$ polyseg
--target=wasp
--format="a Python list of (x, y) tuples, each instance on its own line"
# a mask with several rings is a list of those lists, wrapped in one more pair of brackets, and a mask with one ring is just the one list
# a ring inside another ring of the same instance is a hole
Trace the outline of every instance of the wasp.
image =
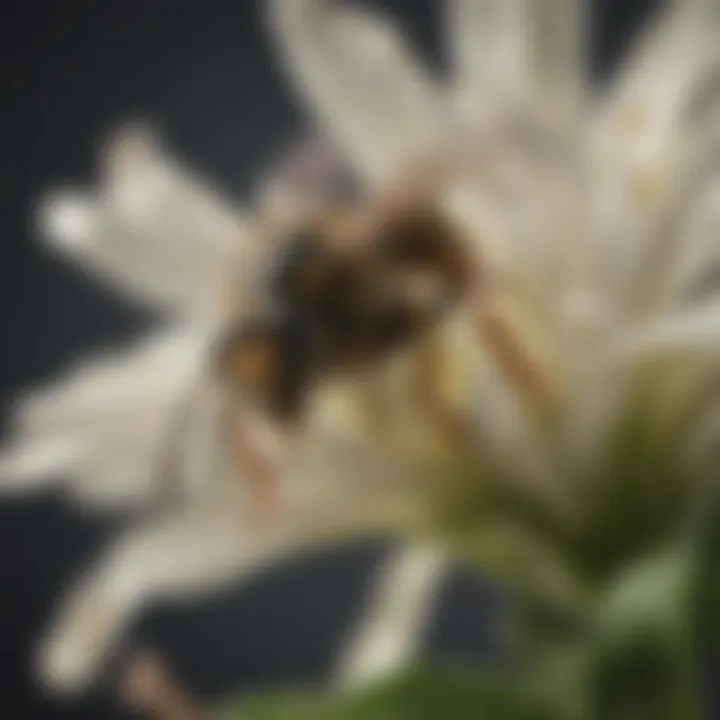
[(233, 423), (233, 442), (254, 486), (254, 517), (271, 518), (277, 510), (276, 474), (278, 470), (260, 426), (270, 427), (283, 444), (298, 436), (310, 394), (329, 377), (372, 371), (400, 351), (414, 355), (418, 372), (414, 390), (423, 409), (450, 435), (461, 442), (469, 441), (468, 424), (445, 408), (437, 392), (439, 381), (432, 340), (448, 317), (461, 305), (469, 302), (478, 340), (486, 344), (516, 385), (540, 402), (546, 402), (546, 388), (542, 388), (532, 364), (487, 297), (484, 271), (471, 251), (469, 243), (437, 199), (431, 173), (419, 172), (378, 197), (333, 178), (315, 209), (274, 239), (274, 250), (261, 278), (262, 309), (232, 325), (218, 346), (214, 362), (218, 379), (238, 398)]

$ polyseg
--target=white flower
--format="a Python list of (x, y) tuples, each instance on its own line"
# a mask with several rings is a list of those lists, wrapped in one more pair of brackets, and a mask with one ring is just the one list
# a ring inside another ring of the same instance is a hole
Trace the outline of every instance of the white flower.
[[(710, 2), (671, 3), (657, 18), (607, 91), (601, 93), (586, 79), (583, 3), (578, 0), (446, 0), (452, 71), (448, 83), (432, 76), (391, 22), (360, 7), (320, 0), (268, 0), (267, 6), (280, 57), (322, 130), (345, 150), (357, 171), (374, 187), (381, 188), (414, 162), (443, 156), (457, 163), (458, 175), (442, 189), (442, 200), (485, 258), (497, 303), (536, 344), (538, 370), (557, 387), (556, 416), (540, 425), (493, 365), (483, 368), (479, 392), (470, 398), (479, 433), (477, 450), (484, 462), (563, 525), (592, 527), (586, 502), (578, 501), (578, 477), (592, 483), (593, 471), (640, 386), (652, 379), (653, 417), (678, 446), (671, 459), (695, 472), (718, 437), (720, 402), (714, 382), (720, 345), (720, 297), (710, 292), (697, 298), (698, 285), (718, 262), (715, 168), (708, 165), (720, 139), (712, 126), (717, 114), (712, 82), (719, 68), (718, 27)], [(31, 487), (50, 470), (66, 472), (79, 496), (116, 499), (127, 478), (138, 485), (134, 500), (167, 490), (160, 478), (171, 478), (184, 502), (175, 515), (129, 535), (74, 595), (46, 650), (45, 674), (59, 685), (81, 684), (89, 678), (106, 646), (144, 599), (161, 593), (203, 589), (246, 574), (268, 560), (339, 536), (403, 524), (386, 506), (395, 489), (402, 509), (420, 492), (393, 481), (412, 475), (398, 456), (383, 456), (367, 466), (369, 453), (336, 446), (337, 438), (316, 435), (316, 453), (297, 458), (286, 486), (297, 491), (280, 529), (258, 538), (239, 522), (215, 464), (223, 458), (212, 431), (213, 398), (204, 381), (205, 350), (222, 321), (221, 291), (231, 281), (248, 293), (252, 278), (235, 279), (253, 266), (257, 231), (246, 210), (234, 208), (174, 164), (145, 133), (134, 132), (109, 147), (100, 194), (50, 199), (43, 225), (54, 246), (165, 316), (165, 326), (151, 342), (84, 367), (66, 380), (31, 396), (18, 415), (18, 440), (5, 459), (6, 485)], [(692, 410), (690, 400), (704, 394), (703, 413)], [(357, 452), (358, 463), (347, 462), (347, 452)], [(657, 430), (658, 448), (668, 438)]]

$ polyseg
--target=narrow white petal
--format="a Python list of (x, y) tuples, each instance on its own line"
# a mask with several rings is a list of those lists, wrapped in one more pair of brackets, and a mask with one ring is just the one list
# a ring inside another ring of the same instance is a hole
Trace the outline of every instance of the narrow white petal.
[(150, 602), (167, 597), (182, 598), (201, 596), (224, 586), (247, 582), (259, 571), (277, 561), (357, 537), (400, 532), (413, 520), (405, 517), (422, 490), (418, 476), (409, 473), (408, 465), (376, 454), (366, 445), (355, 445), (332, 434), (301, 446), (281, 481), (283, 500), (282, 516), (273, 527), (261, 532), (250, 528), (244, 506), (242, 478), (236, 475), (219, 477), (211, 492), (195, 496), (178, 510), (149, 521), (146, 526), (129, 532), (66, 598), (41, 648), (39, 671), (43, 680), (62, 690), (79, 690), (91, 682), (124, 632), (127, 623)]
[(157, 491), (168, 462), (181, 457), (175, 438), (184, 431), (181, 420), (201, 377), (206, 347), (206, 337), (191, 331), (180, 330), (163, 333), (122, 352), (111, 353), (102, 358), (87, 362), (45, 388), (32, 392), (18, 402), (13, 417), (15, 431), (1, 467), (4, 490), (21, 492), (34, 486), (42, 475), (61, 482), (79, 499), (92, 504), (112, 505), (140, 501)]
[(529, 34), (526, 0), (446, 0), (445, 5), (447, 9), (446, 28), (452, 66), (457, 92), (469, 102), (480, 106), (502, 86), (510, 95), (520, 95), (526, 81)]
[(669, 5), (656, 19), (638, 48), (621, 69), (618, 82), (597, 108), (597, 120), (593, 132), (592, 156), (595, 178), (597, 264), (608, 289), (619, 303), (634, 302), (638, 287), (644, 288), (648, 273), (654, 273), (654, 267), (649, 259), (666, 233), (688, 177), (689, 140), (695, 133), (688, 127), (687, 106), (714, 63), (716, 37), (684, 6)]
[(619, 338), (617, 346), (620, 355), (641, 359), (661, 357), (670, 353), (685, 352), (701, 355), (708, 353), (713, 354), (720, 352), (720, 300), (715, 299), (706, 303), (630, 330)]
[(66, 191), (52, 194), (43, 199), (38, 208), (38, 226), (42, 235), (61, 244), (68, 247), (70, 251), (78, 247), (86, 247), (91, 241), (97, 230), (100, 217), (100, 208), (97, 198), (77, 192)]
[(309, 109), (319, 121), (322, 128), (347, 149), (360, 171), (370, 178), (385, 181), (399, 172), (408, 161), (432, 148), (438, 140), (442, 121), (437, 88), (404, 39), (389, 21), (362, 9), (342, 3), (331, 3), (326, 0), (272, 0), (268, 3), (270, 24), (288, 74), (298, 87), (300, 98), (309, 104)]
[(148, 596), (153, 598), (164, 591), (190, 590), (220, 575), (224, 580), (227, 576), (226, 563), (232, 558), (231, 566), (240, 568), (248, 551), (246, 540), (239, 528), (228, 522), (223, 523), (216, 517), (184, 517), (131, 533), (115, 547), (105, 562), (78, 585), (63, 602), (60, 612), (40, 648), (37, 670), (41, 681), (55, 691), (76, 692), (92, 681), (119, 640), (128, 620), (141, 607)]
[(588, 0), (536, 0), (530, 3), (531, 60), (533, 68), (533, 91), (535, 102), (565, 126), (570, 122), (576, 121), (587, 79), (588, 69), (588, 41), (587, 24)]
[(698, 290), (698, 284), (720, 263), (720, 181), (716, 177), (705, 187), (693, 188), (693, 198), (689, 199), (687, 211), (678, 224), (676, 243), (670, 256), (666, 273), (659, 284), (659, 296), (661, 301), (672, 307), (692, 298), (692, 293)]
[(476, 391), (476, 401), (473, 407), (473, 417), (478, 453), (488, 456), (501, 470), (506, 471), (503, 477), (514, 485), (509, 489), (524, 499), (537, 504), (545, 512), (559, 521), (573, 523), (576, 510), (566, 490), (560, 483), (560, 475), (529, 414), (526, 405), (499, 373), (495, 372), (484, 378), (480, 387)]
[(345, 642), (337, 665), (335, 682), (343, 689), (354, 688), (403, 668), (417, 658), (450, 566), (447, 557), (434, 547), (410, 545), (393, 552), (380, 568), (359, 621)]
[(21, 495), (42, 489), (51, 483), (57, 482), (63, 475), (74, 467), (81, 456), (82, 450), (78, 443), (70, 438), (51, 438), (44, 441), (14, 444), (7, 450), (0, 452), (0, 495)]
[(488, 103), (502, 101), (502, 97), (530, 100), (547, 115), (566, 123), (575, 120), (586, 79), (586, 3), (582, 0), (446, 0), (447, 16), (446, 26), (458, 106), (464, 113), (480, 114)]
[(43, 201), (39, 209), (39, 228), (44, 240), (51, 246), (130, 297), (154, 308), (207, 319), (228, 272), (228, 265), (238, 261), (236, 255), (252, 242), (247, 221), (242, 212), (223, 198), (221, 194), (170, 159), (156, 143), (127, 129), (110, 143), (104, 157), (104, 171), (101, 186), (91, 195), (85, 196), (67, 191), (56, 192)]
[(710, 25), (720, 26), (720, 7), (716, 0), (672, 0), (675, 4), (687, 7), (692, 11), (697, 13), (701, 22)]

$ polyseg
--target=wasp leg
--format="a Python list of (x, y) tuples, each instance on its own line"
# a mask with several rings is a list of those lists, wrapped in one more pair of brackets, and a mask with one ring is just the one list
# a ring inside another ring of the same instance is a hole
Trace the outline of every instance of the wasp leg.
[(547, 379), (522, 344), (497, 304), (485, 294), (476, 299), (471, 309), (474, 327), (478, 341), (484, 344), (501, 370), (520, 396), (529, 402), (530, 406), (544, 417), (550, 417), (555, 406), (555, 395)]
[(393, 435), (392, 406), (387, 394), (385, 368), (374, 367), (361, 373), (357, 380), (361, 391), (359, 395), (360, 411), (372, 437), (381, 443), (390, 442)]
[(247, 484), (247, 505), (243, 505), (243, 512), (252, 528), (262, 530), (273, 527), (278, 521), (282, 511), (280, 478), (284, 453), (288, 439), (281, 430), (248, 408), (233, 408), (229, 415), (227, 425), (230, 446), (239, 474)]
[(443, 373), (440, 336), (432, 331), (420, 340), (414, 352), (411, 380), (411, 390), (416, 401), (431, 420), (435, 422), (450, 442), (462, 446), (467, 446), (473, 443), (473, 430), (470, 422), (459, 413), (451, 409), (442, 394), (441, 381)]
[(147, 650), (135, 655), (121, 681), (120, 692), (120, 700), (132, 709), (157, 720), (205, 720), (206, 715), (186, 693), (182, 690), (159, 657)]

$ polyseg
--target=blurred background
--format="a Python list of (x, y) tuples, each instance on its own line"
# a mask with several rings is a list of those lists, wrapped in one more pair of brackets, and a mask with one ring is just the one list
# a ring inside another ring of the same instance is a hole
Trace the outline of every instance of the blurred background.
[[(87, 351), (125, 341), (147, 325), (148, 319), (119, 303), (71, 267), (45, 255), (33, 238), (29, 220), (34, 200), (42, 190), (68, 181), (81, 183), (91, 175), (98, 143), (119, 120), (148, 116), (162, 128), (176, 153), (241, 201), (258, 173), (302, 130), (304, 122), (273, 63), (264, 33), (260, 0), (167, 0), (118, 2), (11, 0), (4, 8), (0, 26), (3, 79), (0, 143), (2, 150), (0, 278), (2, 336), (0, 402), (3, 412), (19, 390), (42, 380)], [(177, 674), (200, 695), (285, 681), (322, 679), (344, 630), (361, 603), (363, 587), (387, 548), (366, 544), (271, 572), (240, 594), (229, 591), (199, 606), (159, 606), (138, 620), (136, 636), (164, 650)], [(31, 501), (0, 503), (0, 717), (16, 720), (111, 717), (111, 702), (103, 691), (78, 705), (41, 700), (27, 673), (29, 651), (56, 598), (89, 559), (97, 556), (124, 518), (80, 518), (59, 495), (46, 494)], [(488, 582), (458, 571), (447, 584), (425, 644), (430, 655), (484, 659), (498, 652), (492, 631), (503, 611), (503, 599)], [(650, 0), (594, 0), (592, 66), (599, 83), (655, 4)], [(366, 0), (396, 15), (433, 62), (438, 63), (440, 35), (437, 4), (429, 0)]]

